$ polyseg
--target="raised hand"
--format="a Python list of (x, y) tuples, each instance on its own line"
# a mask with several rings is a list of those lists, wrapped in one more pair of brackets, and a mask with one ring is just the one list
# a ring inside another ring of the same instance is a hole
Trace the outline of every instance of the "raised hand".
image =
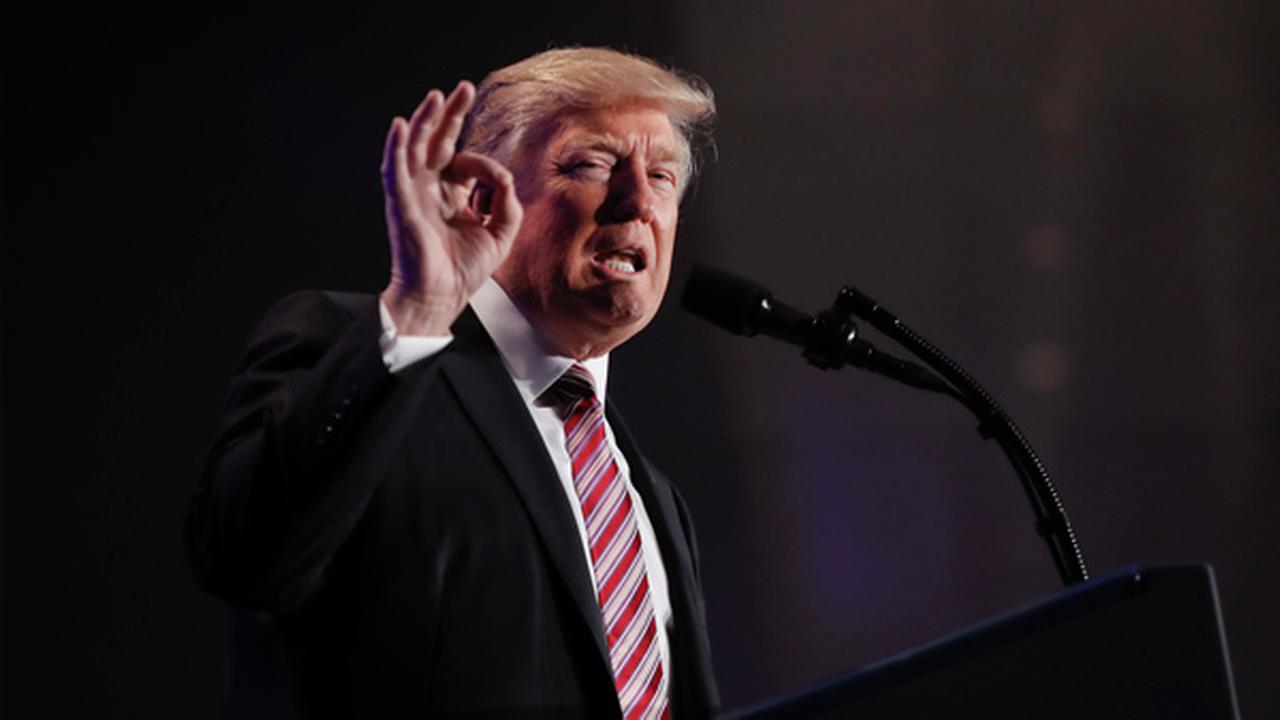
[(392, 265), (390, 282), (381, 295), (401, 335), (445, 335), (474, 292), (508, 254), (523, 215), (511, 172), (493, 159), (475, 153), (455, 151), (465, 114), (475, 99), (475, 87), (462, 80), (447, 98), (438, 90), (431, 89), (409, 120), (397, 116), (392, 122), (384, 150), (382, 176)]

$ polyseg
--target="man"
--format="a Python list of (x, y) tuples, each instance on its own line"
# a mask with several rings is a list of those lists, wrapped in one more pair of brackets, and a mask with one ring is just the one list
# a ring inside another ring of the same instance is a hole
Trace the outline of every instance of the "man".
[(643, 328), (656, 312), (668, 282), (680, 199), (696, 167), (691, 139), (715, 114), (709, 89), (641, 58), (602, 49), (550, 50), (493, 73), (477, 89), (463, 81), (447, 96), (433, 89), (410, 117), (393, 120), (382, 165), (392, 264), (390, 281), (378, 297), (316, 292), (294, 294), (273, 308), (257, 331), (230, 391), (227, 417), (191, 503), (187, 543), (197, 581), (231, 605), (233, 667), (228, 713), (243, 716), (419, 717), (436, 715), (706, 717), (719, 705), (710, 663), (692, 528), (683, 501), (638, 451), (605, 395), (609, 352)]

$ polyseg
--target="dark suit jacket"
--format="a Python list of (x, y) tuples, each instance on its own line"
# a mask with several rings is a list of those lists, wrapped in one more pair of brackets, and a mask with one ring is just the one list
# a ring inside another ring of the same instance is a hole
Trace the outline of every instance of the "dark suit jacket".
[[(226, 419), (192, 500), (187, 530), (189, 555), (199, 584), (231, 605), (231, 673), (228, 704), (232, 716), (415, 717), (458, 714), (618, 716), (600, 615), (570, 508), (538, 433), (493, 344), (470, 310), (455, 324), (455, 341), (443, 352), (394, 376), (381, 363), (376, 297), (307, 291), (292, 295), (273, 308), (258, 329), (230, 391)], [(672, 709), (675, 717), (709, 717), (719, 705), (710, 660), (694, 539), (687, 509), (671, 485), (643, 459), (616, 412), (609, 419), (656, 532), (670, 581), (674, 628), (670, 636)]]

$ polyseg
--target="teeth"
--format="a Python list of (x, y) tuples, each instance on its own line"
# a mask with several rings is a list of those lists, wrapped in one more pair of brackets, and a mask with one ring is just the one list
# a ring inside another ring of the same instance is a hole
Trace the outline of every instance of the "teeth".
[(632, 273), (636, 272), (635, 266), (631, 260), (619, 257), (613, 257), (604, 260), (603, 264), (613, 269), (623, 272)]

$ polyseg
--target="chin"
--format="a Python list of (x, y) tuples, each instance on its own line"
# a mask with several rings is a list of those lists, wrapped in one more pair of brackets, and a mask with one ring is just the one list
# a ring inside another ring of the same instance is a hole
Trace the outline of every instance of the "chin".
[(656, 314), (659, 303), (652, 300), (651, 295), (636, 288), (617, 284), (597, 285), (589, 291), (573, 293), (572, 301), (558, 304), (566, 311), (558, 316), (567, 323), (558, 325), (563, 332), (562, 339), (576, 339), (569, 344), (578, 348), (589, 348), (588, 352), (592, 357), (608, 352), (622, 344), (645, 328)]
[(609, 352), (628, 341), (646, 327), (654, 314), (645, 312), (641, 305), (628, 308), (615, 306), (607, 310), (597, 309), (591, 316), (591, 323), (581, 326), (579, 338), (583, 345), (590, 347), (589, 354), (595, 356)]
[(604, 319), (608, 324), (628, 333), (628, 337), (644, 328), (652, 319), (656, 315), (657, 303), (653, 303), (632, 293), (624, 293), (620, 295), (615, 294), (611, 299), (611, 303)]
[(627, 297), (615, 302), (613, 315), (616, 322), (620, 325), (640, 323), (646, 321), (651, 314), (646, 303), (639, 299)]

